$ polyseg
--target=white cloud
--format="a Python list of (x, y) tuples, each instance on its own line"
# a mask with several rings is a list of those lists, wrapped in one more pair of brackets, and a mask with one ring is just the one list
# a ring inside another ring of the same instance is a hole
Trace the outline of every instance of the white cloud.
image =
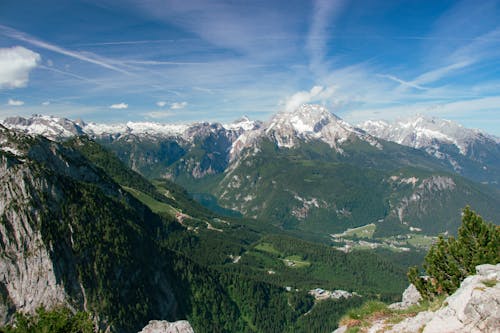
[(155, 119), (160, 119), (169, 117), (173, 115), (175, 115), (170, 111), (164, 110), (160, 110), (158, 111), (153, 111), (143, 114), (147, 117)]
[(46, 101), (41, 103), (43, 105), (41, 106), (46, 106), (50, 105), (50, 101)]
[(37, 66), (41, 59), (40, 55), (30, 50), (20, 46), (16, 46), (9, 48), (0, 48), (0, 89), (5, 88), (16, 88), (25, 87), (29, 80), (29, 73)]
[(121, 102), (123, 103), (113, 104), (108, 108), (115, 109), (126, 109), (128, 108), (128, 104)]
[(24, 105), (24, 102), (20, 100), (9, 99), (7, 104), (10, 106), (20, 106)]
[(172, 103), (170, 109), (171, 107), (171, 111), (172, 110), (182, 109), (186, 107), (188, 103), (186, 102), (174, 102), (176, 103)]
[(164, 101), (159, 101), (155, 104), (159, 107), (164, 107), (167, 103)]
[(301, 105), (306, 103), (317, 102), (324, 102), (332, 97), (336, 89), (335, 85), (326, 88), (322, 86), (315, 86), (309, 91), (300, 91), (294, 94), (287, 99), (285, 103), (285, 110), (289, 112), (297, 109)]

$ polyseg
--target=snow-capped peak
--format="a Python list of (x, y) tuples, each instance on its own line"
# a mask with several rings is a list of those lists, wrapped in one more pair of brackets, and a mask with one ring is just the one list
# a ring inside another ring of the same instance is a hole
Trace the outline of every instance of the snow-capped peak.
[(404, 145), (419, 149), (433, 147), (441, 143), (456, 145), (462, 155), (466, 155), (470, 142), (477, 139), (489, 139), (493, 140), (493, 138), (474, 129), (468, 129), (457, 123), (452, 121), (431, 117), (426, 117), (421, 115), (417, 115), (411, 118), (398, 120), (392, 123), (381, 121), (367, 121), (359, 126), (365, 131), (377, 137)]
[(11, 117), (7, 118), (3, 121), (3, 125), (8, 128), (17, 130), (28, 134), (37, 135), (42, 135), (50, 139), (67, 138), (77, 135), (83, 134), (83, 130), (79, 125), (72, 121), (65, 118), (61, 118), (52, 116), (36, 115), (35, 113), (31, 118), (15, 117)]
[(297, 110), (290, 112), (282, 112), (275, 115), (270, 121), (266, 127), (265, 131), (267, 135), (273, 137), (280, 147), (292, 147), (295, 145), (297, 138), (308, 140), (313, 139), (323, 141), (338, 151), (343, 152), (339, 145), (353, 136), (355, 136), (380, 148), (380, 144), (375, 140), (330, 112), (324, 107), (320, 105), (315, 105), (303, 104)]
[(382, 148), (379, 142), (374, 138), (349, 124), (330, 112), (324, 107), (320, 105), (303, 104), (295, 110), (290, 112), (281, 112), (276, 114), (266, 123), (261, 127), (245, 132), (236, 139), (232, 146), (230, 156), (233, 161), (244, 148), (254, 145), (260, 137), (266, 137), (272, 140), (281, 148), (292, 148), (301, 141), (309, 141), (314, 140), (323, 141), (338, 152), (343, 153), (341, 145), (351, 137), (357, 137), (380, 149)]
[(319, 132), (326, 124), (341, 120), (331, 113), (325, 108), (319, 105), (313, 105), (303, 104), (297, 109), (291, 112), (281, 112), (275, 115), (271, 120), (266, 131), (268, 132), (285, 127), (293, 128), (294, 131), (298, 134), (307, 134)]
[(260, 126), (262, 122), (258, 121), (251, 120), (246, 116), (244, 116), (239, 119), (231, 123), (222, 125), (228, 130), (241, 131), (248, 131), (253, 130)]

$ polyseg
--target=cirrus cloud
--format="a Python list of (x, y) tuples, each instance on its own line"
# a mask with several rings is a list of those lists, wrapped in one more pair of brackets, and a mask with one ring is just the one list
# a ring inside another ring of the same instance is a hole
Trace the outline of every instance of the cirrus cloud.
[(29, 80), (29, 74), (39, 63), (41, 59), (39, 54), (23, 47), (19, 46), (8, 48), (0, 48), (0, 89), (5, 88), (18, 88), (25, 87)]
[(122, 102), (122, 103), (113, 104), (109, 106), (109, 108), (114, 109), (126, 109), (128, 108), (128, 104)]

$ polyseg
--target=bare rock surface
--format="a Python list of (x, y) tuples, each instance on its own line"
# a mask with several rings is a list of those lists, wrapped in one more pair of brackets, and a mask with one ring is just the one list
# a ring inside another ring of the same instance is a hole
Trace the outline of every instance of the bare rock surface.
[(173, 322), (153, 320), (148, 323), (148, 325), (143, 328), (144, 329), (138, 333), (195, 333), (188, 321), (184, 320), (177, 321)]
[(414, 285), (410, 284), (409, 286), (403, 293), (401, 302), (391, 304), (388, 308), (395, 309), (406, 309), (413, 305), (417, 305), (420, 301), (422, 299), (421, 295)]
[[(372, 326), (359, 332), (419, 333), (500, 333), (500, 263), (496, 265), (485, 264), (476, 267), (476, 275), (467, 277), (461, 284), (459, 289), (453, 294), (445, 299), (441, 308), (436, 311), (423, 311), (396, 324), (390, 324), (390, 318), (374, 321)], [(416, 301), (415, 292), (408, 290), (401, 303), (395, 303), (394, 309), (401, 309), (401, 305), (406, 301)], [(347, 330), (347, 326), (342, 326), (333, 333), (341, 333)]]

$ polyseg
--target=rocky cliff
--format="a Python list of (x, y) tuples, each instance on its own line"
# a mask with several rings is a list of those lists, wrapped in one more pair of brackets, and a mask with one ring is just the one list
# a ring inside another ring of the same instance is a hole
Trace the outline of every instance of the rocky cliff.
[(168, 263), (162, 263), (153, 239), (164, 230), (164, 222), (123, 190), (102, 171), (74, 150), (41, 137), (34, 137), (6, 129), (0, 125), (0, 326), (11, 321), (15, 312), (33, 313), (40, 305), (49, 308), (59, 305), (75, 310), (85, 310), (93, 313), (96, 323), (103, 329), (109, 328), (113, 331), (132, 331), (142, 327), (150, 318), (172, 318), (177, 304), (168, 279), (162, 268)]

